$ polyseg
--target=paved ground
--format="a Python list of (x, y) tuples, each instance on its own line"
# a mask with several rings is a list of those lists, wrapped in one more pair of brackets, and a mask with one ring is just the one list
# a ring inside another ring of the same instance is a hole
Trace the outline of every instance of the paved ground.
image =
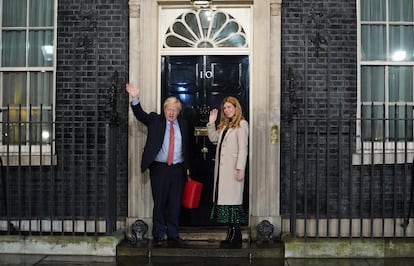
[(20, 255), (14, 255), (0, 254), (0, 265), (29, 265), (80, 266), (133, 266), (197, 266), (287, 266), (414, 266), (414, 258), (406, 259), (402, 258), (394, 259), (254, 259), (250, 260), (247, 258), (227, 258), (183, 257), (156, 257), (152, 258), (140, 257), (120, 257), (116, 258), (110, 257), (67, 256)]
[(15, 266), (21, 265), (58, 266), (173, 266), (286, 266), (414, 266), (414, 257), (408, 258), (382, 259), (285, 259), (282, 244), (278, 242), (265, 244), (249, 243), (251, 244), (244, 243), (242, 249), (224, 249), (219, 247), (219, 242), (194, 241), (190, 241), (189, 245), (184, 248), (179, 248), (171, 246), (161, 247), (153, 247), (152, 242), (146, 242), (142, 244), (133, 245), (125, 241), (118, 245), (117, 250), (118, 257), (84, 256), (38, 255), (0, 254), (0, 266), (6, 265)]

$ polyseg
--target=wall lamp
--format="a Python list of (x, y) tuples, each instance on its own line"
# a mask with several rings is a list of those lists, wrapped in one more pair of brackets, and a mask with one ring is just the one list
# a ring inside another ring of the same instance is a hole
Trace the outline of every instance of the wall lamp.
[(190, 1), (194, 8), (210, 8), (211, 4), (212, 4), (212, 0), (190, 0)]

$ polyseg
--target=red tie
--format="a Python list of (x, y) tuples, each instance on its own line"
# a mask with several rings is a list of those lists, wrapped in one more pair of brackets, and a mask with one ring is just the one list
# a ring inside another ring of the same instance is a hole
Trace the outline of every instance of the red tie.
[(170, 131), (169, 144), (168, 151), (167, 164), (170, 165), (173, 163), (174, 151), (174, 131), (173, 122), (170, 122)]

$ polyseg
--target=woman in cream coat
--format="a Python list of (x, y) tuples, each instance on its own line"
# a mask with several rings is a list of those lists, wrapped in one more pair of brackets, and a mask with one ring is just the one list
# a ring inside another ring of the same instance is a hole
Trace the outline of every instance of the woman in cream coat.
[(222, 241), (222, 246), (227, 247), (241, 247), (242, 241), (240, 226), (245, 220), (243, 205), (243, 197), (245, 170), (248, 152), (248, 133), (249, 135), (248, 123), (243, 117), (240, 103), (236, 98), (229, 96), (224, 99), (221, 105), (221, 110), (220, 121), (216, 129), (215, 123), (218, 115), (218, 109), (211, 110), (207, 127), (209, 140), (217, 145), (215, 160), (214, 179), (213, 210), (212, 208), (211, 219), (219, 223), (227, 224), (228, 228), (226, 240)]

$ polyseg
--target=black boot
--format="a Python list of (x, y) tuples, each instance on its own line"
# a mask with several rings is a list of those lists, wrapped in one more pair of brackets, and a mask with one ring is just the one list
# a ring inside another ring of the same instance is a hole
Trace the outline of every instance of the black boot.
[(229, 237), (227, 242), (223, 241), (224, 243), (221, 244), (221, 247), (224, 248), (241, 248), (242, 246), (242, 239), (241, 230), (239, 225), (235, 225), (237, 226), (230, 226), (230, 232)]
[(231, 240), (229, 239), (231, 249), (232, 248), (241, 248), (242, 246), (242, 236), (240, 226), (235, 226), (234, 228), (234, 232)]
[(229, 226), (227, 230), (227, 232), (226, 239), (222, 241), (220, 241), (220, 246), (225, 247), (227, 247), (228, 246), (230, 242), (229, 239), (230, 239), (232, 234), (233, 234), (234, 228), (231, 226)]

